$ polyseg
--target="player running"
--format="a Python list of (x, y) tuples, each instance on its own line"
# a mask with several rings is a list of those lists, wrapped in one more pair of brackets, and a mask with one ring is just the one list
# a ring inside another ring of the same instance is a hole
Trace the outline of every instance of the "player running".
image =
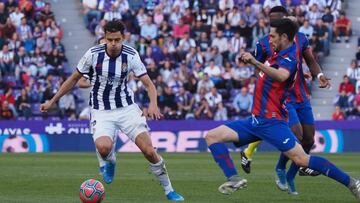
[(268, 61), (270, 66), (264, 64), (258, 61), (249, 53), (243, 53), (240, 58), (246, 63), (254, 65), (260, 72), (260, 76), (257, 81), (254, 96), (254, 102), (252, 112), (252, 117), (245, 120), (238, 120), (227, 123), (209, 131), (206, 135), (205, 139), (214, 159), (222, 170), (228, 180), (218, 188), (219, 192), (226, 194), (230, 194), (239, 189), (247, 186), (247, 180), (240, 177), (237, 172), (236, 168), (230, 155), (228, 149), (224, 143), (229, 142), (233, 142), (241, 146), (261, 139), (268, 142), (286, 155), (299, 166), (311, 168), (337, 181), (350, 189), (359, 201), (360, 199), (360, 181), (351, 177), (340, 169), (324, 158), (306, 154), (301, 145), (297, 143), (297, 139), (288, 126), (287, 119), (287, 112), (284, 104), (289, 89), (293, 84), (300, 65), (297, 60), (296, 45), (293, 41), (297, 31), (297, 25), (289, 19), (281, 19), (276, 21), (271, 21), (271, 28), (269, 36), (269, 42), (271, 46), (277, 54), (273, 55)]
[(113, 20), (106, 23), (104, 28), (106, 43), (95, 46), (89, 49), (81, 59), (78, 64), (77, 69), (62, 85), (53, 98), (40, 106), (40, 111), (45, 112), (64, 95), (69, 92), (84, 74), (88, 75), (92, 88), (89, 102), (92, 108), (91, 115), (91, 127), (100, 165), (100, 171), (102, 171), (104, 182), (110, 184), (113, 180), (115, 171), (116, 157), (115, 147), (117, 135), (115, 131), (120, 130), (130, 138), (139, 148), (150, 163), (150, 168), (160, 182), (168, 199), (175, 201), (184, 201), (183, 197), (174, 191), (167, 172), (163, 158), (155, 151), (150, 138), (146, 119), (143, 113), (134, 101), (134, 95), (127, 83), (128, 77), (131, 71), (142, 82), (147, 89), (150, 102), (147, 116), (153, 119), (160, 119), (162, 116), (158, 109), (157, 102), (157, 95), (155, 87), (147, 74), (146, 69), (139, 56), (138, 52), (134, 49), (128, 46), (122, 44), (125, 28), (121, 21), (117, 20)]
[[(305, 59), (313, 76), (315, 76), (319, 79), (320, 87), (323, 88), (330, 86), (329, 79), (322, 73), (319, 65), (315, 60), (310, 49), (308, 40), (304, 34), (299, 32), (295, 35), (296, 53), (296, 57), (300, 64), (300, 68), (298, 73), (295, 78), (294, 86), (289, 93), (286, 100), (286, 107), (289, 113), (289, 120), (288, 124), (292, 131), (300, 141), (306, 153), (309, 154), (310, 150), (314, 143), (314, 133), (315, 135), (314, 119), (309, 98), (309, 90), (306, 84), (305, 78), (302, 67), (302, 60)], [(284, 191), (288, 190), (289, 194), (296, 195), (298, 194), (295, 188), (294, 181), (298, 168), (293, 162), (286, 174), (286, 164), (289, 159), (283, 154), (281, 154), (275, 169), (278, 177), (276, 183), (279, 188)], [(262, 63), (264, 63), (270, 59), (275, 53), (269, 42), (269, 36), (266, 36), (257, 43), (255, 58)], [(252, 156), (256, 148), (262, 141), (258, 141), (250, 144), (241, 154), (241, 166), (246, 173), (250, 173)], [(285, 8), (281, 6), (276, 6), (271, 9), (270, 14), (270, 21), (281, 19), (288, 14)], [(318, 172), (308, 168), (301, 168), (300, 173), (302, 175), (310, 175), (314, 176), (319, 174)]]

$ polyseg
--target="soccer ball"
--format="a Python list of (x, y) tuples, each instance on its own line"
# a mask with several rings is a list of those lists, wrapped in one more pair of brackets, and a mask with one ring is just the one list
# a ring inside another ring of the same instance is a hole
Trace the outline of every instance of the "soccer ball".
[(90, 179), (83, 182), (80, 187), (80, 199), (81, 199), (83, 203), (101, 203), (105, 196), (105, 190), (103, 185), (100, 181), (92, 179)]

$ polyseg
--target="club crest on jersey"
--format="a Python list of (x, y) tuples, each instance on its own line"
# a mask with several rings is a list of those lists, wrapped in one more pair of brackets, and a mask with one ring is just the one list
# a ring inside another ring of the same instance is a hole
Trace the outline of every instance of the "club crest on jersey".
[(126, 72), (128, 68), (128, 64), (126, 63), (122, 63), (122, 64), (121, 68), (122, 72)]

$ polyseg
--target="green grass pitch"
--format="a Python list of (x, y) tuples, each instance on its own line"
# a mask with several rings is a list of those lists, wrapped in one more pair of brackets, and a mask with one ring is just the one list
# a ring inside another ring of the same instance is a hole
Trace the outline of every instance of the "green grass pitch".
[[(183, 154), (161, 153), (167, 162), (167, 166), (174, 188), (184, 196), (187, 202), (202, 203), (244, 202), (249, 203), (285, 203), (289, 202), (314, 203), (331, 202), (335, 203), (356, 202), (349, 190), (336, 182), (323, 176), (315, 177), (297, 177), (297, 188), (300, 195), (295, 197), (291, 196), (277, 189), (274, 182), (274, 167), (278, 157), (278, 153), (259, 153), (255, 154), (251, 175), (245, 175), (239, 166), (239, 154), (232, 154), (240, 174), (248, 179), (248, 187), (231, 195), (221, 195), (216, 188), (226, 180), (209, 153), (197, 153)], [(85, 180), (91, 178), (102, 180), (98, 173), (98, 167), (95, 153), (49, 153), (47, 154), (0, 154), (0, 202), (7, 203), (52, 203), (56, 202), (63, 203), (79, 203), (79, 186)], [(118, 153), (117, 157), (116, 176), (114, 182), (110, 185), (105, 185), (106, 194), (103, 203), (120, 203), (167, 202), (160, 186), (148, 169), (148, 164), (140, 153)], [(329, 159), (342, 168), (352, 176), (360, 177), (360, 161), (359, 154), (345, 154), (325, 155)]]

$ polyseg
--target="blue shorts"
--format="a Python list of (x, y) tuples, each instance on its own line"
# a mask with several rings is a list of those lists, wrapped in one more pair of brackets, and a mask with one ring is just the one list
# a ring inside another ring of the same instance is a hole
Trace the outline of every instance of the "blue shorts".
[(286, 103), (286, 107), (288, 111), (289, 117), (289, 121), (288, 123), (289, 127), (293, 127), (292, 126), (297, 124), (314, 125), (314, 118), (310, 101), (304, 101), (306, 102), (296, 103), (292, 102), (288, 103)]
[(236, 147), (240, 147), (247, 144), (260, 140), (266, 141), (275, 147), (282, 152), (285, 152), (293, 148), (298, 140), (295, 136), (291, 131), (288, 125), (285, 121), (274, 119), (267, 119), (259, 117), (251, 117), (246, 119), (242, 120), (233, 121), (225, 124), (225, 125), (238, 133), (239, 142), (234, 143)]

